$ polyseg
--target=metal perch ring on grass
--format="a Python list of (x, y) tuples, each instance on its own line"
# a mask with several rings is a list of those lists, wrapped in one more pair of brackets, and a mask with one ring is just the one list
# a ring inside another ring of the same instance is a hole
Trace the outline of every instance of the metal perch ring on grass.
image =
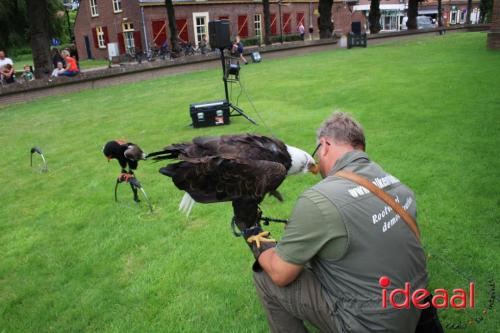
[(36, 153), (40, 155), (43, 161), (43, 166), (40, 171), (42, 172), (46, 172), (48, 171), (48, 167), (47, 162), (42, 151), (40, 147), (34, 146), (36, 147), (32, 147), (30, 151), (31, 155), (30, 156), (30, 165), (32, 168), (33, 164), (33, 154)]

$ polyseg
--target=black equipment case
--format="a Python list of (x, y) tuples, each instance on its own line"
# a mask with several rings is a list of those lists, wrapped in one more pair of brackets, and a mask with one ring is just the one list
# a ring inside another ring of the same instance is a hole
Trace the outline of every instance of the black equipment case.
[(224, 125), (228, 125), (230, 122), (229, 104), (227, 100), (221, 100), (219, 101), (207, 102), (203, 103), (191, 104), (190, 107), (190, 115), (192, 119), (192, 124), (194, 128), (213, 126)]

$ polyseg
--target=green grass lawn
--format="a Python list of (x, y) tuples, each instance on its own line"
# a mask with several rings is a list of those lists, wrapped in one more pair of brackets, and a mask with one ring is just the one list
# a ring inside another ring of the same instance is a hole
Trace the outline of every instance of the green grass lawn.
[[(0, 191), (0, 332), (267, 332), (265, 317), (252, 285), (252, 257), (242, 239), (233, 237), (230, 230), (231, 204), (196, 205), (189, 219), (176, 211), (182, 195), (167, 178), (157, 173), (162, 164), (142, 161), (137, 174), (153, 202), (155, 213), (149, 214), (146, 204), (134, 205), (130, 190), (121, 185), (118, 204), (113, 199), (114, 182), (120, 170), (115, 160), (108, 164), (100, 151), (106, 140), (123, 138), (139, 144), (147, 153), (194, 136), (250, 132), (272, 135), (311, 152), (315, 145), (315, 130), (335, 108), (353, 114), (366, 128), (368, 155), (416, 191), (422, 240), (429, 257), (430, 288), (466, 288), (470, 280), (476, 282), (476, 308), (459, 311), (450, 309), (439, 311), (450, 332), (499, 332), (498, 304), (488, 307), (499, 298), (492, 293), (491, 282), (498, 283), (500, 243), (500, 157), (500, 52), (486, 51), (486, 33), (460, 33), (443, 36), (421, 37), (407, 41), (272, 60), (241, 68), (242, 81), (259, 114), (254, 111), (244, 93), (239, 98), (239, 105), (262, 125), (256, 127), (241, 117), (233, 118), (230, 126), (194, 130), (189, 127), (189, 103), (216, 100), (224, 96), (220, 70), (210, 70), (59, 96), (0, 109), (0, 128), (2, 184)], [(282, 203), (268, 197), (261, 207), (268, 216), (287, 218), (299, 194), (320, 179), (311, 175), (288, 178), (280, 188), (286, 202)], [(29, 166), (29, 148), (37, 144), (45, 151), (50, 171), (44, 174)], [(278, 239), (284, 226), (274, 224), (269, 228)], [(233, 102), (237, 100), (239, 88), (232, 87)]]
[(109, 62), (106, 60), (101, 59), (97, 60), (98, 59), (94, 60), (89, 59), (87, 60), (83, 60), (79, 61), (80, 69), (83, 70), (93, 68), (101, 67), (105, 67), (109, 65)]

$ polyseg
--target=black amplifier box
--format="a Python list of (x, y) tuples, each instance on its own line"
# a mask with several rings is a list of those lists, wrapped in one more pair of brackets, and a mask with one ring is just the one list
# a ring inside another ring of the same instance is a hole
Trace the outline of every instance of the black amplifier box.
[(194, 128), (213, 126), (223, 125), (227, 125), (230, 123), (229, 104), (227, 100), (221, 100), (219, 101), (207, 102), (203, 103), (191, 104), (190, 107), (190, 115), (192, 119), (192, 124)]

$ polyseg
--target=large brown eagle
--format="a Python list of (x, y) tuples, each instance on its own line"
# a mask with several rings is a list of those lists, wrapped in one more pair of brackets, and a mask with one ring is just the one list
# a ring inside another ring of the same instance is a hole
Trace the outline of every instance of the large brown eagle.
[(178, 188), (186, 192), (179, 208), (189, 213), (194, 202), (207, 203), (231, 201), (233, 206), (235, 221), (241, 231), (257, 225), (261, 214), (259, 205), (267, 193), (281, 199), (281, 195), (276, 191), (287, 175), (311, 172), (316, 173), (317, 169), (314, 159), (306, 152), (294, 147), (286, 145), (280, 140), (264, 136), (248, 134), (214, 137), (195, 137), (192, 142), (169, 145), (162, 150), (147, 155), (155, 160), (175, 159), (179, 161), (161, 168), (160, 173), (170, 177)]

